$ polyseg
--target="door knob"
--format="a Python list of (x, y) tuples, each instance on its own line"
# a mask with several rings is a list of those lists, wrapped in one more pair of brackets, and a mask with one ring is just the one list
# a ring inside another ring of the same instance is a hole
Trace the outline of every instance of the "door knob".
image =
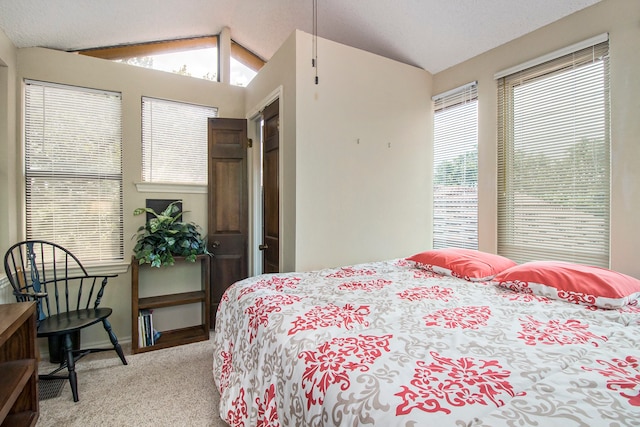
[(266, 244), (262, 244), (260, 245), (259, 246), (259, 250), (264, 250), (268, 249), (268, 245)]
[(218, 241), (214, 241), (211, 245), (212, 250), (214, 248), (216, 248), (220, 246), (220, 242)]

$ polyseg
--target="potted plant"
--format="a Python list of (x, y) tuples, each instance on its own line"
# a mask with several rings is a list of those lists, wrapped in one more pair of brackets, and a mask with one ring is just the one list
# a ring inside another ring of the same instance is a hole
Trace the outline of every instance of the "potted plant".
[(148, 263), (153, 267), (159, 267), (165, 265), (174, 265), (174, 256), (180, 256), (191, 262), (195, 262), (197, 255), (208, 254), (206, 243), (200, 232), (200, 228), (197, 224), (180, 221), (183, 213), (177, 205), (181, 201), (175, 201), (159, 214), (152, 208), (138, 208), (134, 210), (134, 216), (149, 212), (154, 216), (138, 229), (134, 237), (138, 237), (134, 250), (135, 257), (141, 264)]

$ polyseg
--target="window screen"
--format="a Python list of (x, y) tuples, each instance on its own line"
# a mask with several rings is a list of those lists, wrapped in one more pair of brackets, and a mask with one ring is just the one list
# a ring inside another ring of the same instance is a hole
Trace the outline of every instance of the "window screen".
[(434, 195), (433, 248), (455, 247), (473, 249), (478, 248), (477, 211), (478, 200), (477, 189), (478, 177), (477, 86), (475, 82), (434, 97)]
[(608, 267), (609, 261), (610, 136), (609, 101), (609, 67), (608, 40), (499, 79), (498, 100), (499, 105), (498, 236), (498, 252), (518, 262), (547, 259), (561, 260)]
[(142, 155), (143, 165), (142, 170), (144, 182), (167, 183), (207, 184), (207, 122), (209, 117), (217, 117), (217, 108), (209, 107), (151, 98), (142, 97)]
[(52, 241), (69, 249), (84, 262), (123, 260), (122, 168), (121, 95), (117, 93), (32, 81), (25, 81), (25, 159), (26, 181), (26, 238), (31, 239), (40, 239)]

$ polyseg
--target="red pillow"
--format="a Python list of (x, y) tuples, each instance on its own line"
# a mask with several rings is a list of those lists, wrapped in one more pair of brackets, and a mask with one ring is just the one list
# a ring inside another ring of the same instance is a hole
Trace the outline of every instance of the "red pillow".
[(508, 268), (515, 266), (515, 262), (507, 258), (497, 255), (470, 249), (449, 248), (425, 251), (411, 256), (407, 260), (416, 262), (418, 267), (441, 274), (462, 278), (469, 281), (483, 281), (490, 280), (498, 273)]
[(554, 299), (562, 300), (578, 304), (592, 305), (602, 308), (621, 308), (640, 297), (640, 280), (634, 278), (615, 271), (597, 267), (558, 261), (538, 261), (527, 263), (513, 267), (495, 276), (493, 281), (499, 285), (516, 291), (530, 293)]

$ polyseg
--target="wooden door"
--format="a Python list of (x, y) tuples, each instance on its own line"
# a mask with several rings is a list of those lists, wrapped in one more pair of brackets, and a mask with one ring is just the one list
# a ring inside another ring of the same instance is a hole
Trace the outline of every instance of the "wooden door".
[(279, 101), (276, 100), (264, 109), (263, 116), (264, 123), (263, 128), (263, 242), (260, 248), (263, 254), (263, 273), (270, 273), (279, 272), (279, 160)]
[(210, 118), (208, 123), (208, 249), (213, 255), (211, 266), (211, 326), (215, 328), (215, 318), (218, 306), (224, 292), (231, 284), (248, 276), (248, 252), (247, 248), (248, 234), (247, 157), (247, 136), (246, 119)]

